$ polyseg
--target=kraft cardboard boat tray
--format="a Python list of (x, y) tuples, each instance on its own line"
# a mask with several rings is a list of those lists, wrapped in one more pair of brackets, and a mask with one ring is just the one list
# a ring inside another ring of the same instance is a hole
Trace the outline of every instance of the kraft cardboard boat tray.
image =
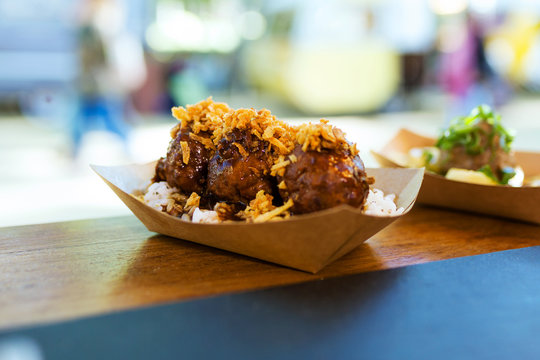
[(91, 165), (94, 170), (136, 216), (150, 231), (244, 255), (293, 268), (314, 273), (349, 252), (397, 219), (409, 212), (415, 201), (423, 179), (423, 169), (383, 168), (366, 169), (368, 174), (376, 179), (373, 186), (387, 193), (396, 194), (396, 205), (405, 209), (401, 215), (391, 216), (376, 216), (363, 214), (361, 210), (345, 205), (305, 215), (293, 215), (289, 219), (257, 223), (235, 222), (225, 222), (217, 224), (206, 224), (189, 222), (152, 208), (136, 198), (133, 194), (146, 188), (154, 174), (155, 162), (144, 164), (138, 164), (111, 167)]
[[(426, 171), (422, 185), (417, 199), (418, 203), (494, 216), (503, 217), (533, 223), (540, 224), (540, 187), (525, 186), (521, 187), (516, 187), (496, 185), (482, 185), (450, 180), (442, 176)], [(382, 149), (370, 152), (381, 166), (401, 168), (405, 166), (407, 154), (411, 148), (418, 147), (432, 146), (436, 143), (434, 138), (423, 136), (406, 129), (401, 129)], [(526, 179), (540, 175), (540, 153), (517, 151), (515, 152), (517, 162), (523, 169)]]

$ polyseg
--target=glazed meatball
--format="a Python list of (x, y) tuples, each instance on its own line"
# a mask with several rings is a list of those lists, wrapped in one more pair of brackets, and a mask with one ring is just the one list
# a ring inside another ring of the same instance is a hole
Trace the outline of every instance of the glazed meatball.
[(248, 204), (251, 200), (255, 198), (258, 191), (263, 190), (270, 195), (275, 187), (275, 181), (270, 175), (270, 169), (272, 165), (268, 144), (245, 130), (234, 129), (219, 141), (216, 152), (209, 162), (207, 188), (208, 194), (220, 200), (236, 203)]
[(284, 201), (290, 198), (294, 203), (291, 212), (296, 214), (307, 213), (329, 208), (342, 204), (348, 204), (354, 207), (361, 207), (368, 195), (369, 185), (363, 162), (358, 155), (353, 157), (347, 149), (333, 149), (318, 151), (303, 151), (301, 146), (297, 145), (292, 153), (295, 161), (286, 167), (283, 176), (278, 176), (278, 181), (283, 181), (284, 186), (280, 186), (280, 193)]
[[(161, 181), (165, 180), (169, 185), (177, 188), (185, 193), (197, 192), (201, 194), (205, 188), (208, 170), (208, 164), (210, 159), (214, 152), (198, 140), (190, 136), (191, 132), (187, 127), (177, 132), (176, 137), (171, 140), (166, 157), (159, 160), (156, 166), (156, 173), (154, 181)], [(210, 134), (201, 132), (195, 136), (200, 139), (209, 139)]]
[(479, 150), (473, 153), (461, 144), (457, 143), (450, 149), (442, 149), (440, 157), (441, 171), (444, 175), (450, 168), (459, 168), (471, 170), (477, 170), (486, 165), (490, 166), (495, 176), (500, 179), (505, 168), (515, 168), (516, 162), (512, 152), (505, 151), (501, 146), (500, 135), (494, 131), (493, 125), (485, 121), (480, 121), (477, 126), (478, 128), (474, 136), (477, 136), (478, 148)]

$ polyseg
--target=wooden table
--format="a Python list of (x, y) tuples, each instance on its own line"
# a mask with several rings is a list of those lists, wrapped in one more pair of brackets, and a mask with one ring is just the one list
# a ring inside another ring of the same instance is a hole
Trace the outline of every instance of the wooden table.
[(418, 205), (411, 212), (374, 236), (364, 244), (315, 275), (294, 270), (238, 255), (149, 232), (134, 216), (4, 228), (0, 229), (0, 329), (12, 329), (20, 326), (52, 322), (181, 300), (205, 297), (386, 269), (439, 260), (531, 246), (540, 245), (540, 226), (426, 207)]

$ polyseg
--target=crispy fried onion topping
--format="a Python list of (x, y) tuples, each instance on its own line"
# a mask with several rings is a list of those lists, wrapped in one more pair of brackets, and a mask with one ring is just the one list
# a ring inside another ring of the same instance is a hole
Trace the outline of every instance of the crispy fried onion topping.
[(355, 144), (350, 144), (346, 139), (343, 131), (329, 124), (327, 119), (321, 119), (319, 123), (308, 123), (299, 125), (296, 134), (296, 142), (301, 145), (304, 152), (311, 150), (312, 151), (321, 151), (324, 149), (330, 150), (335, 149), (340, 149), (349, 150), (353, 157), (359, 154)]
[(244, 219), (248, 222), (255, 222), (255, 223), (286, 218), (290, 217), (289, 209), (293, 206), (293, 202), (290, 198), (284, 205), (277, 207), (272, 204), (273, 196), (264, 192), (264, 190), (260, 190), (256, 195), (256, 198), (250, 202), (246, 209), (237, 214), (240, 218)]
[(294, 144), (295, 128), (277, 119), (271, 114), (269, 110), (265, 109), (257, 111), (253, 109), (238, 109), (224, 115), (223, 121), (223, 125), (215, 130), (213, 136), (215, 145), (229, 133), (234, 129), (238, 129), (248, 131), (259, 139), (267, 142), (276, 153), (285, 155), (291, 152), (294, 148)]
[(180, 121), (179, 126), (174, 127), (171, 131), (171, 136), (175, 138), (178, 130), (190, 127), (192, 133), (197, 134), (200, 132), (212, 132), (217, 128), (221, 126), (223, 121), (223, 116), (231, 110), (228, 105), (224, 103), (214, 102), (211, 96), (205, 100), (193, 105), (187, 105), (186, 108), (182, 107), (173, 107), (171, 111), (173, 116)]

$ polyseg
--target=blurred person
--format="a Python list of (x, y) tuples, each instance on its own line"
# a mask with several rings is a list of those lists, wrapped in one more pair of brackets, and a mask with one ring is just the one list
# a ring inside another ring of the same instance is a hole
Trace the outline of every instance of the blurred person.
[[(476, 40), (469, 22), (465, 20), (458, 22), (448, 24), (441, 34), (441, 46), (442, 53), (440, 58), (441, 62), (440, 81), (445, 92), (450, 95), (452, 103), (458, 104), (458, 107), (465, 107), (463, 103), (466, 99), (468, 93), (474, 84), (476, 76)], [(456, 110), (460, 112), (461, 108)]]
[(508, 98), (508, 88), (494, 72), (486, 60), (484, 41), (485, 35), (480, 22), (471, 15), (465, 13), (462, 22), (451, 24), (444, 32), (441, 39), (442, 45), (440, 80), (441, 84), (446, 93), (450, 96), (450, 108), (447, 116), (448, 120), (458, 115), (468, 112), (471, 108), (483, 103), (496, 106)]
[(81, 4), (79, 19), (78, 41), (79, 73), (76, 86), (77, 92), (77, 111), (71, 124), (71, 133), (73, 149), (73, 155), (77, 156), (84, 134), (92, 130), (105, 130), (117, 135), (125, 144), (128, 137), (129, 127), (126, 115), (130, 108), (128, 99), (131, 92), (141, 86), (145, 79), (146, 73), (143, 53), (141, 45), (135, 37), (126, 30), (126, 10), (120, 0), (84, 0)]

